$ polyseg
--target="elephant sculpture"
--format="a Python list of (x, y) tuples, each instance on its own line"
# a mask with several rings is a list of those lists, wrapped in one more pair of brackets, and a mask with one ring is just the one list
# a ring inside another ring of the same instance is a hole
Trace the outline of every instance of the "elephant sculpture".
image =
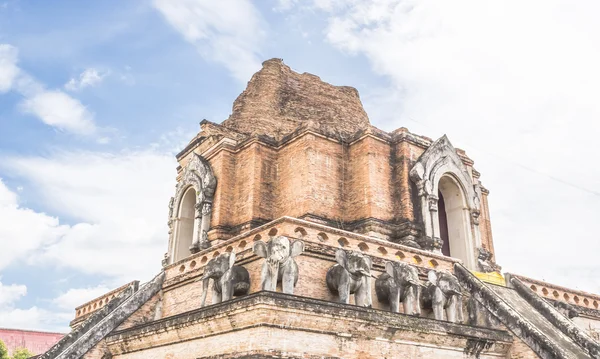
[(339, 299), (341, 303), (348, 304), (350, 295), (354, 293), (356, 305), (367, 307), (372, 307), (371, 290), (371, 281), (370, 283), (372, 260), (368, 256), (355, 252), (347, 252), (342, 249), (338, 249), (336, 253), (336, 259), (337, 263), (329, 269), (326, 275), (326, 284), (331, 292), (339, 295)]
[(248, 272), (244, 267), (234, 265), (237, 256), (232, 252), (227, 252), (220, 255), (210, 260), (204, 268), (204, 275), (197, 281), (202, 281), (202, 294), (200, 308), (205, 305), (209, 284), (209, 280), (213, 278), (212, 293), (212, 304), (216, 304), (225, 301), (230, 300), (234, 295), (237, 296), (247, 294), (250, 287), (250, 277)]
[(285, 236), (277, 236), (268, 241), (267, 243), (260, 241), (255, 242), (253, 248), (254, 253), (261, 257), (266, 259), (263, 264), (261, 275), (261, 286), (263, 290), (276, 291), (277, 282), (281, 282), (283, 293), (289, 294), (293, 294), (295, 286), (298, 280), (299, 270), (294, 258), (304, 251), (304, 243), (300, 240), (296, 240), (292, 242)]
[(418, 270), (414, 267), (406, 263), (389, 261), (385, 265), (386, 272), (381, 274), (376, 280), (375, 284), (375, 288), (378, 300), (385, 303), (389, 302), (391, 311), (397, 313), (399, 312), (399, 303), (402, 302), (405, 314), (414, 315), (421, 315), (420, 303), (421, 289), (422, 285), (419, 280), (418, 274)]
[(463, 322), (462, 289), (456, 277), (447, 271), (440, 271), (430, 270), (428, 274), (428, 281), (422, 297), (423, 308), (433, 308), (434, 318), (438, 320), (444, 320), (444, 311), (449, 322)]

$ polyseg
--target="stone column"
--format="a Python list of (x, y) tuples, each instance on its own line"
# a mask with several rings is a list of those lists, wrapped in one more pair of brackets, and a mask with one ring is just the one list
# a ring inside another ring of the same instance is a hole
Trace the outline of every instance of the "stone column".
[(192, 243), (189, 249), (191, 253), (197, 253), (200, 249), (200, 243), (202, 235), (201, 229), (202, 213), (201, 208), (202, 210), (202, 204), (203, 203), (199, 202), (194, 206), (195, 210), (194, 220), (193, 229), (194, 227), (193, 234)]
[(435, 195), (432, 194), (428, 196), (428, 206), (429, 214), (431, 225), (431, 233), (429, 237), (431, 238), (431, 247), (426, 249), (432, 250), (433, 252), (441, 254), (441, 249), (440, 228), (439, 221), (438, 204), (439, 198)]
[(421, 239), (418, 242), (422, 249), (430, 250), (441, 254), (441, 245), (438, 212), (438, 199), (437, 195), (431, 193), (431, 183), (427, 180), (422, 180), (417, 183), (418, 191), (418, 196), (420, 200), (424, 227), (424, 232)]
[(211, 219), (212, 215), (212, 202), (208, 201), (204, 201), (202, 206), (201, 215), (202, 215), (201, 220), (201, 225), (200, 230), (201, 236), (199, 245), (201, 249), (205, 249), (210, 247), (210, 243), (208, 240), (208, 232), (210, 228)]
[(212, 203), (208, 201), (204, 201), (196, 204), (195, 208), (194, 233), (193, 241), (190, 250), (192, 253), (196, 253), (202, 250), (210, 247), (210, 243), (208, 240), (208, 230), (210, 229), (210, 225), (212, 210)]
[(480, 211), (476, 209), (472, 209), (470, 213), (471, 217), (471, 220), (475, 242), (475, 246), (478, 247), (482, 247), (481, 236), (480, 230), (479, 227), (479, 223)]

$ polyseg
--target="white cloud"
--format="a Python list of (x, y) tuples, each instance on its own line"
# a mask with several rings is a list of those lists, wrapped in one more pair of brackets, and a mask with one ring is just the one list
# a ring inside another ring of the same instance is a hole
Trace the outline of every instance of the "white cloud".
[(0, 308), (0, 318), (2, 318), (2, 323), (3, 327), (13, 328), (17, 328), (25, 330), (43, 330), (64, 333), (68, 333), (71, 329), (63, 323), (67, 323), (75, 317), (71, 312), (55, 312), (34, 306), (26, 309), (16, 308)]
[(308, 10), (312, 12), (316, 10), (320, 10), (329, 12), (338, 9), (347, 5), (351, 5), (356, 1), (350, 0), (314, 0), (310, 1), (298, 0), (278, 0), (275, 10), (280, 11), (284, 11), (293, 9), (297, 8), (301, 10)]
[(97, 130), (93, 120), (93, 114), (83, 105), (79, 101), (60, 91), (45, 91), (25, 100), (20, 104), (23, 111), (34, 115), (48, 125), (71, 132), (79, 134), (88, 135), (93, 133)]
[[(136, 279), (145, 281), (160, 271), (161, 260), (168, 244), (166, 221), (168, 200), (175, 188), (175, 161), (171, 154), (161, 150), (177, 138), (165, 138), (150, 151), (125, 151), (115, 154), (91, 152), (61, 152), (48, 157), (5, 157), (0, 160), (0, 169), (11, 173), (27, 184), (21, 192), (12, 191), (0, 179), (0, 216), (3, 220), (0, 229), (0, 242), (3, 246), (0, 256), (0, 270), (18, 262), (22, 269), (25, 265), (37, 268), (65, 268), (77, 273), (84, 273), (101, 277), (104, 284), (83, 288), (70, 288), (48, 301), (48, 308), (36, 306), (24, 308), (18, 304), (27, 294), (27, 286), (14, 284), (4, 286), (0, 281), (0, 316), (3, 326), (42, 330), (67, 331), (65, 324), (73, 318), (75, 307), (95, 298), (124, 283)], [(20, 196), (34, 197), (58, 217), (53, 217), (19, 205)], [(64, 218), (69, 218), (74, 224), (66, 226)]]
[(67, 310), (73, 310), (77, 307), (91, 300), (99, 297), (105, 294), (111, 290), (111, 289), (103, 285), (99, 285), (99, 286), (87, 288), (73, 288), (61, 294), (53, 300), (53, 303), (60, 308)]
[(94, 68), (88, 68), (81, 73), (78, 78), (72, 78), (66, 83), (64, 87), (68, 90), (73, 91), (77, 91), (87, 87), (93, 87), (101, 83), (108, 74), (108, 72), (103, 72), (98, 70)]
[(27, 287), (24, 285), (18, 285), (14, 284), (10, 285), (5, 285), (0, 281), (0, 308), (5, 307), (11, 305), (27, 294)]
[(16, 206), (17, 204), (17, 195), (13, 192), (9, 190), (3, 182), (1, 178), (0, 179), (0, 206), (4, 207), (11, 206)]
[(0, 178), (0, 218), (2, 218), (2, 224), (0, 227), (0, 243), (2, 243), (2, 251), (0, 251), (0, 270), (6, 267), (14, 261), (22, 259), (44, 244), (54, 242), (63, 236), (69, 230), (68, 226), (60, 225), (58, 219), (26, 208), (19, 207), (16, 194), (8, 189)]
[[(433, 138), (446, 132), (455, 145), (467, 149), (481, 172), (484, 185), (491, 189), (490, 206), (498, 261), (507, 269), (566, 285), (600, 291), (600, 280), (594, 275), (600, 244), (589, 224), (595, 223), (600, 196), (563, 184), (560, 180), (593, 190), (600, 185), (600, 168), (594, 165), (600, 146), (597, 139), (600, 134), (600, 103), (597, 98), (600, 75), (600, 24), (594, 16), (600, 9), (600, 2), (582, 0), (575, 8), (571, 2), (562, 0), (521, 2), (410, 0), (352, 1), (342, 3), (335, 1), (319, 7), (328, 11), (327, 40), (342, 51), (366, 57), (375, 71), (391, 80), (390, 88), (372, 91), (364, 96), (367, 109), (374, 124), (389, 130), (403, 125)], [(535, 170), (526, 170), (521, 165)]]
[[(59, 90), (47, 90), (43, 84), (17, 66), (18, 54), (16, 47), (6, 44), (0, 44), (0, 94), (13, 89), (25, 98), (20, 104), (20, 108), (26, 113), (34, 115), (46, 124), (63, 130), (83, 135), (92, 135), (97, 129), (94, 122), (93, 115), (80, 101)], [(88, 84), (94, 80), (88, 75), (86, 80)]]
[(0, 44), (0, 93), (6, 92), (10, 90), (12, 86), (14, 81), (19, 73), (19, 69), (16, 64), (17, 62), (18, 52), (16, 48), (10, 45), (4, 44)]
[[(19, 300), (27, 295), (27, 286), (15, 284), (5, 285), (0, 281), (0, 318), (3, 327), (37, 330), (50, 330), (54, 331), (67, 332), (68, 328), (61, 324), (67, 322), (73, 316), (66, 311), (56, 311), (54, 312), (36, 307), (32, 307), (25, 309), (15, 307)], [(70, 308), (71, 311), (75, 308)]]
[(26, 246), (18, 251), (1, 251), (6, 257), (3, 263), (10, 263), (18, 253), (27, 254), (28, 262), (33, 265), (47, 265), (71, 268), (85, 273), (103, 275), (112, 278), (114, 284), (135, 279), (146, 280), (160, 270), (160, 263), (168, 241), (166, 219), (168, 201), (174, 190), (176, 163), (170, 154), (164, 154), (154, 151), (144, 151), (113, 154), (85, 152), (81, 153), (73, 152), (60, 153), (48, 158), (36, 157), (16, 157), (3, 159), (1, 167), (28, 182), (38, 199), (59, 216), (73, 219), (78, 222), (70, 226), (61, 226), (57, 219), (30, 210), (7, 206), (4, 218), (13, 218), (3, 230), (13, 246)]
[(219, 1), (205, 0), (154, 0), (154, 7), (161, 12), (169, 24), (175, 28), (187, 41), (195, 45), (204, 58), (220, 63), (227, 67), (234, 77), (241, 81), (246, 82), (254, 72), (260, 68), (259, 52), (265, 36), (263, 20), (259, 12), (249, 0), (223, 0)]

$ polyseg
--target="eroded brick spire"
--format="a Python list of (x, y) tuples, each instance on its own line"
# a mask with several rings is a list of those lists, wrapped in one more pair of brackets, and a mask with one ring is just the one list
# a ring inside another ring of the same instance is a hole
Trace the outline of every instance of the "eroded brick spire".
[(339, 136), (349, 137), (359, 131), (370, 127), (370, 122), (360, 100), (358, 92), (355, 88), (347, 86), (335, 86), (322, 81), (318, 76), (306, 73), (300, 74), (293, 71), (279, 59), (271, 59), (264, 62), (262, 69), (253, 75), (246, 88), (234, 102), (232, 114), (221, 124), (225, 127), (254, 136), (265, 135), (276, 138), (280, 138), (300, 128), (306, 127), (317, 128), (319, 132)]

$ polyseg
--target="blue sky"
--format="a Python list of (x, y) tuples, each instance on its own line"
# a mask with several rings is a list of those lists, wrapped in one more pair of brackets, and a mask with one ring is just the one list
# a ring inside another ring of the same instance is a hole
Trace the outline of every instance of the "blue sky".
[(174, 191), (175, 155), (196, 133), (203, 118), (219, 123), (229, 115), (233, 101), (263, 61), (278, 56), (298, 72), (310, 72), (333, 84), (357, 87), (372, 124), (389, 131), (403, 126), (434, 139), (446, 133), (455, 146), (467, 150), (482, 175), (483, 185), (491, 190), (490, 205), (498, 261), (506, 270), (589, 291), (600, 292), (597, 257), (600, 247), (594, 228), (599, 201), (600, 170), (597, 166), (600, 104), (597, 100), (600, 81), (600, 28), (593, 15), (600, 10), (594, 1), (581, 1), (576, 8), (561, 0), (521, 2), (409, 0), (269, 0), (252, 2), (247, 0), (70, 1), (0, 1), (0, 244), (0, 326), (65, 331), (76, 306), (132, 279), (146, 280), (160, 270), (160, 261), (167, 245), (166, 217), (168, 200)]

